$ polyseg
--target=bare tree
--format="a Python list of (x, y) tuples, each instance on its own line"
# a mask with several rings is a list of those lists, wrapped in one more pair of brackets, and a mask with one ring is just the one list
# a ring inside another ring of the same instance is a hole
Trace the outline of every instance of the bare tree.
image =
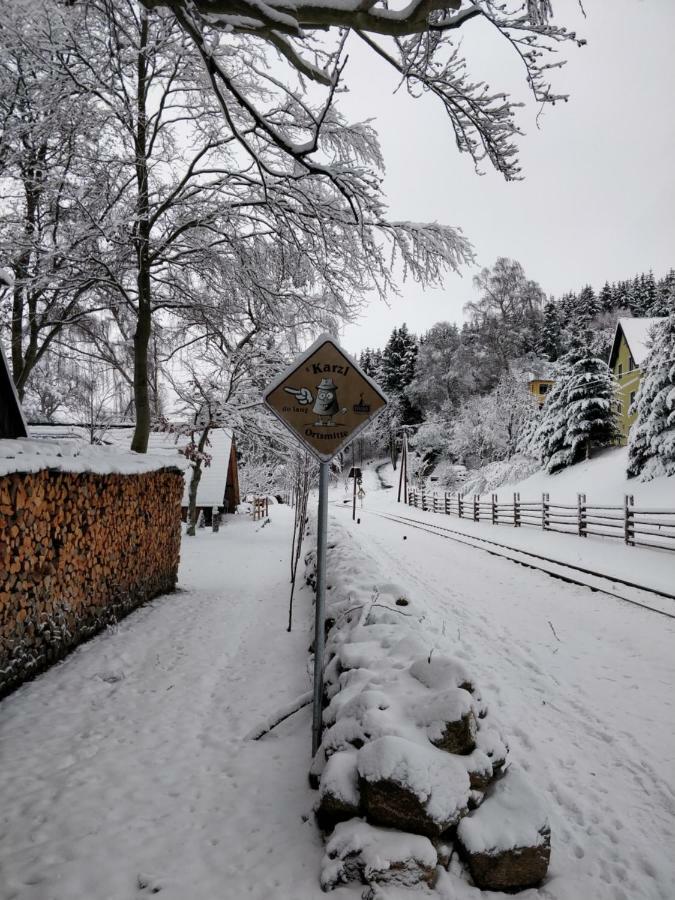
[(64, 340), (71, 326), (102, 301), (96, 293), (101, 284), (89, 265), (89, 258), (97, 237), (95, 228), (103, 213), (101, 199), (104, 187), (98, 176), (101, 170), (90, 163), (98, 155), (96, 115), (86, 100), (54, 66), (63, 46), (46, 27), (40, 34), (34, 47), (29, 44), (46, 20), (24, 1), (5, 7), (0, 18), (0, 39), (3, 45), (0, 70), (0, 257), (12, 273), (11, 286), (0, 301), (0, 308), (10, 335), (13, 376), (20, 398), (24, 395), (31, 373), (58, 340)]
[[(120, 334), (133, 322), (133, 380), (136, 420), (132, 449), (146, 450), (152, 413), (149, 352), (153, 327), (162, 316), (172, 317), (200, 302), (211, 280), (220, 278), (223, 257), (229, 266), (253, 265), (261, 241), (279, 247), (279, 265), (286, 268), (286, 287), (298, 296), (304, 291), (306, 308), (321, 297), (328, 318), (352, 316), (365, 291), (375, 285), (383, 294), (394, 288), (387, 243), (415, 279), (438, 283), (447, 269), (456, 267), (472, 254), (467, 241), (457, 230), (443, 226), (388, 222), (375, 170), (382, 165), (377, 139), (368, 124), (348, 125), (330, 105), (313, 111), (309, 100), (287, 93), (279, 104), (273, 98), (279, 87), (261, 46), (249, 48), (236, 76), (241, 88), (268, 105), (268, 120), (279, 120), (299, 134), (308, 115), (321, 117), (321, 151), (326, 161), (319, 167), (290, 172), (282, 149), (252, 122), (245, 107), (238, 107), (224, 120), (215, 95), (209, 91), (190, 40), (170, 13), (152, 13), (134, 1), (90, 0), (84, 9), (61, 10), (59, 32), (67, 50), (65, 70), (75, 89), (93, 97), (105, 122), (102, 132), (106, 150), (101, 163), (115, 176), (115, 200), (98, 251), (90, 256), (92, 267), (109, 278), (113, 309), (125, 306), (127, 313), (113, 312)], [(254, 160), (243, 148), (242, 139), (257, 144)]]
[[(553, 91), (549, 82), (550, 71), (565, 64), (556, 56), (558, 44), (568, 41), (585, 44), (576, 34), (553, 22), (553, 0), (524, 0), (518, 3), (495, 0), (415, 0), (398, 9), (384, 0), (293, 0), (270, 0), (262, 5), (258, 0), (142, 0), (148, 8), (168, 7), (198, 47), (211, 84), (226, 117), (232, 120), (234, 107), (245, 109), (251, 126), (308, 171), (322, 171), (321, 163), (316, 161), (324, 119), (307, 111), (302, 137), (297, 136), (285, 115), (271, 114), (239, 81), (239, 66), (249, 64), (250, 45), (270, 44), (294, 71), (327, 91), (322, 113), (329, 110), (345, 64), (344, 51), (347, 36), (351, 33), (397, 73), (413, 97), (429, 92), (440, 101), (451, 123), (459, 150), (470, 153), (478, 165), (486, 158), (508, 179), (520, 176), (515, 141), (519, 133), (514, 113), (516, 105), (502, 92), (492, 90), (484, 81), (474, 79), (458, 37), (473, 20), (483, 20), (511, 46), (523, 64), (526, 81), (537, 102), (544, 105), (568, 98)], [(254, 159), (257, 147), (244, 130), (237, 136)], [(325, 175), (340, 181), (340, 174), (323, 169)]]

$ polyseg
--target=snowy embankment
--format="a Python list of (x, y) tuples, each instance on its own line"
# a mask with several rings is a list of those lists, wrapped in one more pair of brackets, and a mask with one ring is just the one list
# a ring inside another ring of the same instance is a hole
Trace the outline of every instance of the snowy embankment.
[[(513, 527), (509, 524), (495, 525), (490, 523), (425, 511), (396, 502), (399, 472), (393, 472), (390, 464), (378, 463), (380, 475), (376, 476), (374, 463), (364, 469), (364, 482), (367, 493), (366, 508), (405, 517), (449, 528), (461, 535), (484, 538), (495, 541), (515, 550), (531, 551), (544, 557), (642, 584), (657, 590), (675, 593), (675, 552), (626, 546), (621, 537), (614, 538), (590, 535), (584, 539), (575, 534), (561, 534), (531, 526)], [(576, 470), (579, 469), (579, 483), (587, 486), (587, 499), (591, 504), (592, 490), (587, 467), (599, 466), (600, 458), (571, 468), (553, 476), (540, 475), (537, 490), (544, 484), (550, 493), (551, 501), (576, 503)], [(636, 505), (655, 504), (657, 508), (665, 507), (675, 509), (675, 477), (659, 479), (646, 484), (630, 481), (629, 485), (644, 489), (646, 493), (636, 495)], [(594, 469), (602, 495), (601, 503), (621, 505), (624, 494), (613, 493), (622, 489), (623, 482), (619, 476), (620, 462), (616, 457), (625, 451), (609, 451), (609, 461), (615, 476), (612, 480)], [(508, 491), (520, 490), (522, 501), (542, 496), (527, 485), (532, 479), (508, 487)], [(382, 480), (395, 487), (385, 491), (379, 489)], [(509, 498), (506, 489), (500, 489), (500, 497)]]
[[(385, 575), (374, 557), (359, 546), (358, 537), (333, 520), (328, 555), (329, 584), (325, 684), (328, 703), (323, 715), (326, 728), (312, 771), (320, 780), (317, 812), (320, 825), (330, 834), (322, 871), (322, 885), (327, 889), (352, 880), (376, 884), (435, 884), (437, 858), (453, 869), (453, 878), (466, 880), (464, 869), (454, 856), (457, 850), (466, 861), (475, 881), (484, 887), (520, 888), (539, 883), (546, 873), (549, 856), (549, 830), (545, 809), (523, 773), (506, 772), (506, 747), (467, 664), (446, 653), (452, 642), (426, 627), (424, 605)], [(310, 580), (314, 579), (313, 553), (308, 554)]]
[[(496, 463), (484, 469), (491, 477), (481, 476), (481, 470), (477, 473), (470, 472), (465, 483), (459, 485), (459, 491), (468, 493), (495, 492), (506, 498), (514, 492), (519, 492), (522, 500), (540, 500), (542, 493), (549, 493), (551, 503), (563, 503), (576, 502), (578, 493), (586, 493), (587, 504), (608, 504), (620, 506), (626, 494), (633, 494), (636, 505), (675, 508), (675, 477), (661, 477), (648, 482), (626, 477), (627, 457), (627, 448), (622, 447), (600, 450), (590, 460), (577, 463), (552, 475), (539, 470), (524, 477), (506, 477), (504, 473), (509, 469), (510, 463)], [(435, 484), (429, 483), (428, 488), (433, 489)]]

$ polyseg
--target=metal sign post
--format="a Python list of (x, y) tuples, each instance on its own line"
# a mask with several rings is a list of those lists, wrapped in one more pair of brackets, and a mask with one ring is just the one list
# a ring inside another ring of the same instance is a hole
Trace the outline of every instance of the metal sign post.
[(337, 344), (329, 335), (323, 335), (283, 373), (264, 393), (264, 403), (303, 446), (320, 461), (320, 474), (317, 540), (317, 571), (315, 616), (312, 754), (316, 753), (321, 742), (323, 702), (323, 668), (324, 660), (328, 486), (330, 461), (356, 437), (386, 406), (387, 400), (379, 388)]
[(323, 668), (325, 641), (325, 604), (326, 582), (327, 516), (329, 472), (330, 462), (321, 462), (320, 467), (319, 495), (317, 529), (317, 565), (314, 654), (313, 724), (312, 729), (312, 757), (316, 754), (321, 741), (323, 701)]

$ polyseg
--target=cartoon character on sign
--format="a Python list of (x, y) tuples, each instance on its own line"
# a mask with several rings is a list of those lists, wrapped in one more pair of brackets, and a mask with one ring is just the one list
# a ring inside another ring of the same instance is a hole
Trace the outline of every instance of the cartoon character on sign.
[[(343, 414), (347, 412), (346, 408), (340, 409), (337, 394), (338, 389), (331, 378), (323, 378), (317, 388), (317, 396), (312, 411), (322, 418), (314, 424), (318, 426), (334, 426), (340, 423), (335, 423), (332, 417), (338, 413)], [(311, 390), (305, 387), (298, 389), (286, 387), (284, 391), (294, 396), (298, 404), (303, 406), (312, 403), (314, 399)]]

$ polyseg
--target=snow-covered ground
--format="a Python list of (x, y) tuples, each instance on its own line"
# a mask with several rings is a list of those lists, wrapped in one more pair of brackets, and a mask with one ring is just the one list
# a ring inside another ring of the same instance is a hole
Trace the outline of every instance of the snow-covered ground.
[[(286, 633), (291, 511), (276, 505), (265, 528), (244, 516), (230, 517), (218, 535), (204, 531), (184, 542), (179, 593), (153, 601), (0, 704), (0, 900), (130, 900), (158, 891), (167, 900), (255, 897), (278, 900), (318, 900), (322, 844), (310, 813), (316, 796), (306, 784), (310, 755), (310, 714), (306, 708), (258, 742), (243, 740), (249, 729), (310, 687), (307, 651), (312, 597), (305, 587), (296, 596), (296, 627)], [(370, 515), (369, 510), (397, 508), (393, 491), (377, 492), (375, 475), (368, 474), (360, 525), (352, 522), (341, 485), (334, 490), (331, 518), (349, 531), (384, 582), (402, 583), (439, 649), (466, 660), (511, 747), (511, 756), (549, 805), (552, 830), (552, 862), (547, 884), (520, 896), (532, 900), (673, 900), (675, 880), (675, 752), (672, 686), (675, 673), (674, 622), (477, 551)], [(435, 891), (442, 900), (464, 900), (482, 895), (452, 874), (443, 873)], [(640, 572), (650, 551), (619, 548)], [(333, 896), (357, 900), (361, 887), (339, 887)], [(406, 891), (387, 888), (381, 896), (400, 899)]]
[(621, 447), (600, 451), (590, 460), (578, 463), (553, 475), (541, 471), (513, 485), (505, 485), (498, 491), (520, 491), (522, 499), (540, 499), (542, 492), (549, 492), (551, 502), (575, 502), (577, 493), (585, 493), (589, 504), (612, 504), (621, 505), (625, 494), (634, 495), (636, 505), (650, 505), (675, 509), (675, 477), (663, 477), (647, 482), (626, 478), (627, 448)]
[[(369, 509), (404, 516), (412, 516), (421, 521), (443, 526), (468, 536), (487, 538), (515, 549), (526, 550), (554, 560), (632, 581), (671, 594), (675, 593), (675, 552), (656, 549), (627, 547), (621, 538), (592, 535), (582, 538), (575, 534), (564, 534), (525, 525), (517, 529), (508, 524), (494, 525), (485, 522), (475, 523), (470, 519), (424, 511), (393, 502), (398, 490), (398, 472), (393, 472), (390, 463), (367, 467), (364, 476)], [(543, 489), (550, 492), (551, 502), (576, 503), (576, 491), (572, 475), (578, 469), (579, 483), (587, 489), (589, 505), (593, 501), (611, 505), (621, 505), (623, 501), (623, 484), (618, 456), (625, 450), (609, 451), (610, 473), (600, 473), (598, 458), (552, 476), (538, 474), (517, 485), (499, 489), (499, 496), (505, 502), (515, 489), (520, 491), (522, 500), (540, 498)], [(651, 504), (649, 508), (675, 509), (675, 478), (670, 477), (643, 484), (631, 480), (630, 485), (644, 492), (635, 498), (637, 505)], [(380, 490), (382, 481), (392, 486), (388, 491)], [(591, 493), (595, 482), (598, 488), (595, 495)]]
[(307, 688), (309, 593), (298, 604), (298, 625), (290, 635), (286, 632), (291, 514), (287, 507), (275, 507), (271, 523), (262, 528), (247, 516), (228, 517), (219, 534), (201, 531), (196, 539), (185, 539), (179, 593), (160, 598), (125, 619), (116, 628), (84, 645), (62, 663), (0, 703), (0, 899), (5, 900), (121, 900), (146, 897), (157, 887), (165, 900), (214, 900), (218, 898), (306, 898), (319, 896), (318, 875), (322, 845), (310, 815), (314, 796), (306, 782), (311, 753), (310, 715), (307, 709), (261, 742), (243, 741), (243, 736), (262, 719)]
[[(509, 497), (516, 491), (520, 492), (522, 500), (540, 500), (543, 492), (549, 492), (551, 503), (563, 503), (576, 502), (577, 493), (586, 493), (588, 504), (601, 504), (622, 505), (625, 494), (633, 494), (636, 505), (675, 508), (675, 477), (663, 477), (646, 482), (626, 477), (627, 457), (627, 447), (620, 447), (597, 451), (593, 458), (576, 464), (551, 475), (541, 470), (523, 479), (512, 479), (490, 489), (505, 497)], [(501, 465), (507, 471), (509, 463), (492, 465), (496, 475)], [(434, 485), (430, 483), (428, 488), (433, 489)]]

